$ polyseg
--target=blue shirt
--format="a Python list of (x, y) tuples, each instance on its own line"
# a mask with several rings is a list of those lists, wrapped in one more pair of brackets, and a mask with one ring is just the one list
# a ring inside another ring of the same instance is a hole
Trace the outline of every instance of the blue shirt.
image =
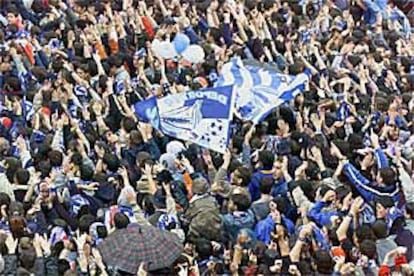
[(364, 13), (363, 18), (365, 23), (370, 25), (372, 26), (373, 24), (374, 26), (377, 21), (377, 17), (381, 10), (377, 3), (374, 2), (370, 0), (364, 0), (364, 3), (367, 9)]

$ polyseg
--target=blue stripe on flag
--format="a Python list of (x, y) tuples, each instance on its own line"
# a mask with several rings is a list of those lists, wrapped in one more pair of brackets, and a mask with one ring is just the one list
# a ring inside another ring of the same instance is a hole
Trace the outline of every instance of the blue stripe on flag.
[(310, 77), (308, 70), (296, 76), (285, 75), (273, 70), (256, 65), (252, 65), (244, 66), (241, 59), (232, 59), (230, 62), (224, 65), (221, 72), (218, 80), (215, 84), (215, 87), (219, 87), (225, 84), (230, 84), (234, 85), (236, 93), (236, 107), (242, 118), (242, 119), (252, 121), (256, 123), (260, 122), (273, 108), (278, 106), (284, 102), (292, 100), (296, 95), (304, 90), (306, 84)]

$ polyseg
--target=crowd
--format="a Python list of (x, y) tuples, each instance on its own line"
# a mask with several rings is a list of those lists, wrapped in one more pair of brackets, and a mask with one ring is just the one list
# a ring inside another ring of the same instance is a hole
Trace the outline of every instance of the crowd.
[[(238, 0), (12, 0), (0, 0), (0, 248), (0, 275), (395, 275), (414, 275), (414, 34), (408, 18), (393, 0), (324, 0), (320, 1)], [(310, 69), (312, 77), (305, 90), (293, 100), (278, 107), (263, 121), (255, 125), (234, 117), (229, 148), (223, 155), (165, 135), (136, 116), (133, 105), (141, 100), (213, 86), (223, 65), (235, 57), (258, 61), (292, 76)], [(204, 62), (192, 63), (179, 56), (167, 59), (155, 53), (153, 40), (171, 41), (179, 34), (186, 35), (192, 44), (201, 46), (205, 54)]]

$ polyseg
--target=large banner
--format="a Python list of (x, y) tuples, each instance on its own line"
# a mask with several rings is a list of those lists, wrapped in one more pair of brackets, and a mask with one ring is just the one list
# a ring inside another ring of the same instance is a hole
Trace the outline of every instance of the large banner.
[(296, 95), (303, 91), (310, 77), (310, 72), (307, 71), (296, 76), (292, 76), (280, 73), (275, 70), (271, 70), (271, 68), (254, 64), (249, 65), (245, 65), (240, 58), (234, 58), (228, 63), (224, 65), (220, 73), (219, 79), (215, 82), (214, 86), (219, 87), (227, 85), (234, 85), (234, 89), (236, 94), (236, 110), (238, 115), (244, 120), (252, 121), (256, 124), (265, 118), (274, 108), (287, 101), (294, 99)]
[(206, 89), (171, 95), (158, 99), (154, 97), (138, 103), (134, 107), (136, 113), (140, 120), (149, 123), (155, 128), (161, 131), (166, 135), (194, 143), (206, 148), (222, 153), (224, 153), (228, 145), (230, 137), (230, 124), (233, 116), (234, 100), (232, 85)]

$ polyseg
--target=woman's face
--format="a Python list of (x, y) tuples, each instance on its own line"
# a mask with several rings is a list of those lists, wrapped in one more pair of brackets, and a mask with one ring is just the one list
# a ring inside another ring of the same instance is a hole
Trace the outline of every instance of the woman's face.
[(48, 198), (50, 193), (48, 184), (44, 182), (39, 185), (39, 193), (40, 197), (44, 200)]

